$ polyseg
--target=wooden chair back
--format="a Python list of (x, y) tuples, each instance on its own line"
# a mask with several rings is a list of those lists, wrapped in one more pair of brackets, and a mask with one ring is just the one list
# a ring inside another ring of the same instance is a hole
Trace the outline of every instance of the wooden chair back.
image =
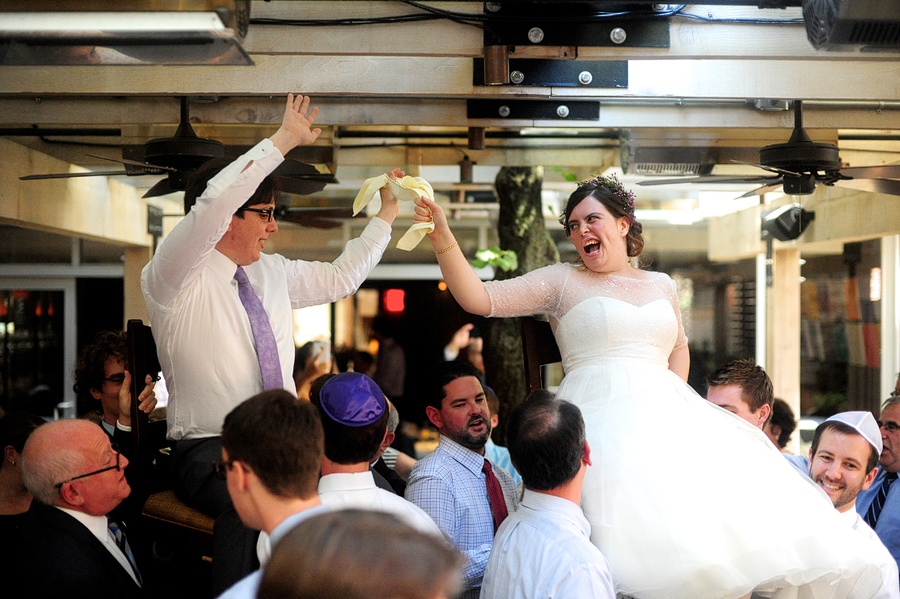
[(543, 388), (541, 373), (541, 366), (562, 361), (560, 353), (549, 323), (531, 316), (519, 318), (521, 333), (526, 380), (526, 390), (529, 394), (535, 390)]

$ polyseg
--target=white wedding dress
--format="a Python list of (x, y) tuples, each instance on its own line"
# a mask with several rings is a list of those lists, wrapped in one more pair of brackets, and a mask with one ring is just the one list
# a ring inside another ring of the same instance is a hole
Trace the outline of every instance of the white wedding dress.
[(881, 574), (869, 549), (840, 517), (825, 494), (809, 480), (801, 476), (757, 428), (704, 400), (667, 367), (673, 348), (686, 345), (673, 281), (662, 273), (648, 273), (647, 280), (595, 273), (576, 265), (556, 264), (512, 280), (487, 283), (494, 317), (548, 313), (567, 373), (556, 395), (581, 407), (593, 464), (587, 471), (581, 503), (592, 528), (592, 540), (608, 558), (617, 592), (644, 599), (734, 599), (755, 590), (761, 596), (808, 598), (882, 597)]

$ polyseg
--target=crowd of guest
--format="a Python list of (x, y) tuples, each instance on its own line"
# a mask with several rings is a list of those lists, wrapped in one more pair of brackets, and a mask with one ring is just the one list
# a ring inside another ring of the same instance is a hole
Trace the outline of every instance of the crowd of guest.
[[(209, 595), (232, 599), (260, 597), (482, 597), (488, 599), (554, 597), (616, 597), (615, 584), (606, 558), (590, 541), (591, 528), (580, 508), (583, 476), (593, 463), (579, 408), (542, 390), (524, 399), (507, 417), (507, 447), (489, 448), (499, 409), (481, 371), (466, 362), (450, 361), (435, 368), (425, 413), (441, 437), (436, 449), (413, 464), (405, 477), (382, 463), (396, 427), (397, 410), (372, 378), (360, 373), (323, 374), (312, 381), (308, 402), (283, 389), (264, 391), (237, 404), (223, 419), (220, 456), (211, 469), (223, 482), (240, 523), (254, 535), (254, 555), (240, 571), (231, 573), (228, 585), (211, 579)], [(166, 597), (138, 558), (153, 552), (129, 546), (126, 518), (137, 513), (117, 510), (130, 493), (127, 459), (117, 442), (127, 441), (128, 417), (105, 418), (108, 412), (132, 413), (120, 334), (102, 333), (84, 351), (76, 372), (76, 388), (93, 397), (104, 416), (97, 423), (81, 420), (52, 422), (18, 411), (0, 418), (0, 442), (5, 450), (0, 470), (0, 517), (5, 537), (3, 561), (9, 576), (29, 576), (34, 596), (48, 596), (63, 587), (76, 597)], [(869, 412), (842, 412), (817, 428), (809, 456), (786, 456), (833, 504), (865, 541), (878, 549), (886, 597), (898, 598), (897, 514), (900, 492), (890, 492), (900, 464), (894, 453), (900, 445), (900, 396), (887, 399), (878, 422)], [(709, 401), (764, 429), (774, 399), (768, 374), (749, 360), (728, 363), (710, 377)], [(150, 379), (138, 400), (143, 411), (156, 403)], [(380, 463), (402, 485), (396, 486), (375, 467)], [(234, 534), (226, 527), (215, 534)]]

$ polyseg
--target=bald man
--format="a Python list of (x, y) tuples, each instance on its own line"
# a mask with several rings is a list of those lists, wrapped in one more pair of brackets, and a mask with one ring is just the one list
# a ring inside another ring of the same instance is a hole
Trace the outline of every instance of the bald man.
[(27, 441), (22, 454), (23, 482), (35, 498), (23, 534), (25, 539), (21, 554), (22, 562), (18, 584), (29, 596), (46, 597), (63, 594), (68, 598), (145, 598), (142, 579), (120, 523), (109, 522), (106, 516), (130, 494), (130, 487), (124, 475), (128, 460), (113, 448), (106, 433), (94, 423), (81, 420), (66, 420), (49, 423), (38, 428)]

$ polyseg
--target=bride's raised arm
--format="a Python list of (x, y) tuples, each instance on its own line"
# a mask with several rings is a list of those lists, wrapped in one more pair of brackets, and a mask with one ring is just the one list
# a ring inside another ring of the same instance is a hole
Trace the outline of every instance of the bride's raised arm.
[(430, 239), (444, 278), (449, 290), (460, 306), (469, 313), (487, 316), (491, 311), (491, 303), (484, 284), (468, 262), (449, 228), (445, 214), (438, 204), (424, 197), (415, 200), (415, 215), (414, 222), (421, 223), (434, 222), (434, 232), (427, 234)]

